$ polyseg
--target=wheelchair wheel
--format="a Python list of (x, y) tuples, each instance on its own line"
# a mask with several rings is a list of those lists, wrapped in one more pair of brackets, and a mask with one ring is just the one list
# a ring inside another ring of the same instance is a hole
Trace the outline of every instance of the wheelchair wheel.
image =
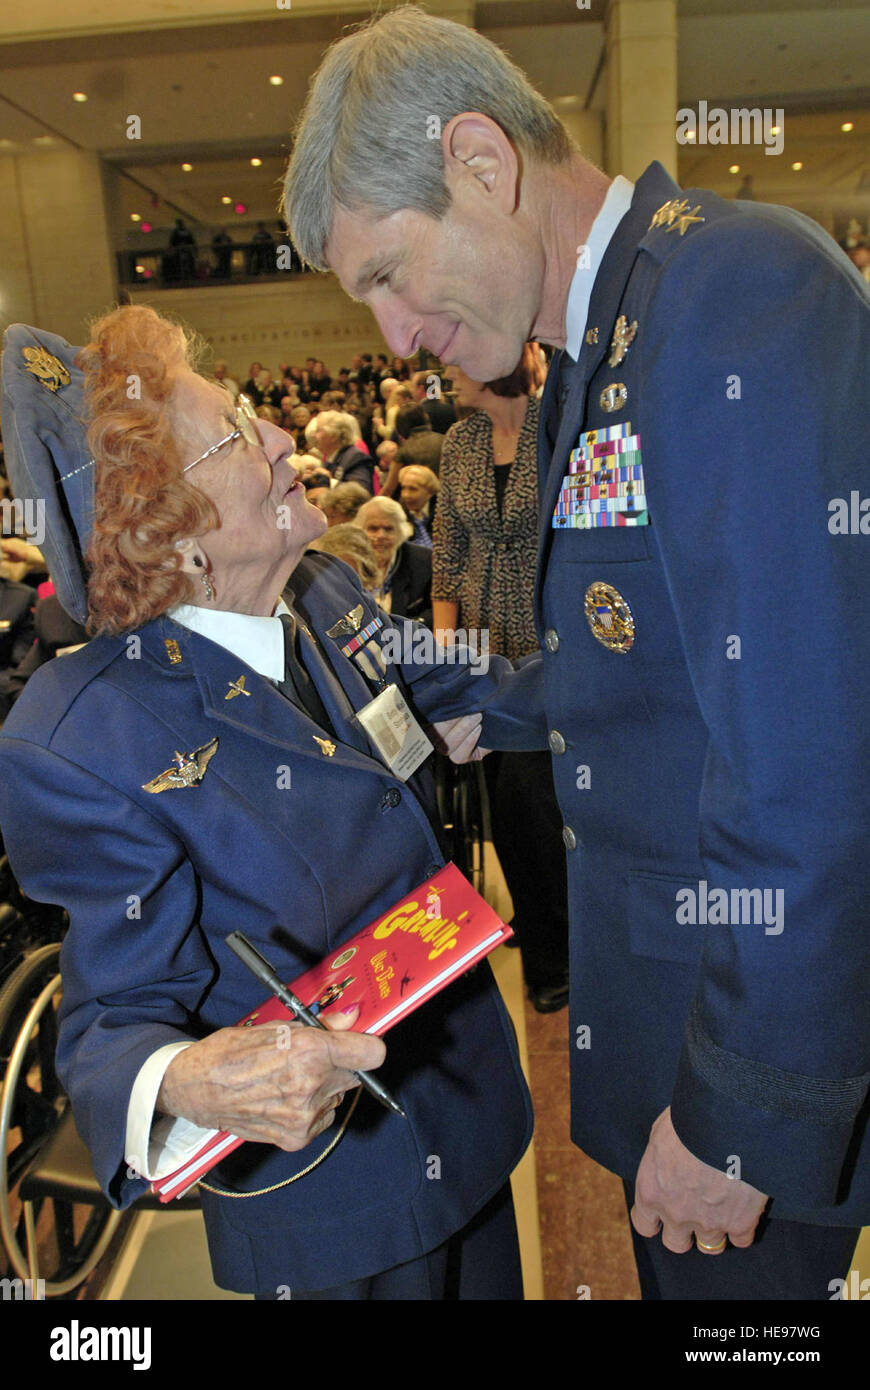
[[(55, 1052), (57, 1040), (56, 1012), (61, 992), (61, 980), (57, 970), (60, 945), (54, 942), (29, 953), (0, 989), (0, 1055), (4, 1068), (0, 1099), (0, 1238), (15, 1275), (23, 1280), (29, 1277), (24, 1228), (24, 1212), (16, 1191), (30, 1164), (55, 1132), (69, 1106), (55, 1071)], [(34, 1205), (33, 1219), (40, 1246), (40, 1278), (44, 1278), (46, 1297), (62, 1297), (80, 1284), (104, 1253), (122, 1216), (104, 1203), (97, 1206), (44, 1198)]]

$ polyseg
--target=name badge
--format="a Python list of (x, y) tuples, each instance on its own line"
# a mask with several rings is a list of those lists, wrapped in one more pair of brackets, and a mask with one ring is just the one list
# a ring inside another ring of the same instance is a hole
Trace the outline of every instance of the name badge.
[(374, 744), (381, 758), (399, 780), (406, 781), (421, 765), (433, 750), (433, 745), (413, 715), (398, 685), (391, 684), (377, 696), (357, 712), (356, 718)]

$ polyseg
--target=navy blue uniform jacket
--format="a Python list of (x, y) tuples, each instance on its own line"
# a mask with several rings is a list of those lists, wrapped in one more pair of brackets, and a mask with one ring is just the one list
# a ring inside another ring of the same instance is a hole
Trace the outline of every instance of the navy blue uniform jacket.
[[(584, 343), (559, 422), (560, 352), (552, 363), (542, 407), (539, 455), (542, 514), (536, 613), (542, 650), (484, 720), (482, 743), (491, 747), (535, 747), (543, 704), (555, 747), (554, 775), (566, 829), (572, 915), (572, 1137), (591, 1156), (624, 1176), (634, 1176), (656, 1116), (670, 1104), (677, 1134), (696, 1156), (774, 1196), (772, 1214), (846, 1225), (870, 1222), (870, 815), (870, 748), (866, 693), (870, 670), (870, 500), (867, 463), (870, 336), (867, 287), (829, 237), (800, 213), (678, 188), (655, 163), (643, 175), (595, 277)], [(554, 530), (550, 522), (580, 432), (627, 421), (639, 435), (650, 520), (649, 526)], [(622, 653), (598, 642), (584, 616), (585, 593), (598, 580), (612, 586), (629, 603), (636, 626), (634, 646)], [(716, 889), (782, 891), (782, 931), (749, 922), (742, 906), (724, 923), (703, 923), (701, 902)], [(610, 366), (612, 334), (619, 315), (638, 328), (622, 362)], [(677, 913), (683, 890), (693, 890), (699, 921), (678, 923)], [(600, 396), (612, 384), (628, 390), (622, 409), (605, 411)]]
[[(291, 578), (298, 609), (318, 635), (331, 664), (315, 681), (337, 734), (332, 757), (314, 739), (324, 733), (267, 681), (226, 650), (164, 617), (128, 637), (104, 637), (39, 669), (25, 688), (0, 738), (0, 822), (16, 873), (29, 895), (67, 907), (72, 921), (61, 955), (64, 989), (57, 1065), (102, 1186), (116, 1205), (128, 1205), (146, 1186), (127, 1171), (123, 1153), (130, 1088), (144, 1060), (161, 1045), (231, 1025), (262, 1001), (264, 990), (223, 943), (228, 932), (241, 928), (289, 980), (309, 967), (444, 863), (424, 802), (424, 779), (402, 786), (375, 755), (350, 718), (374, 693), (326, 630), (360, 602), (377, 612), (344, 562), (312, 554), (304, 558)], [(344, 1137), (325, 1162), (299, 1181), (265, 1196), (237, 1201), (202, 1192), (215, 1278), (225, 1288), (274, 1294), (278, 1284), (314, 1289), (361, 1278), (429, 1251), (459, 1228), (503, 1185), (531, 1137), (531, 1112), (511, 1026), (486, 963), (392, 1030), (380, 1075), (406, 1108), (409, 1121), (388, 1113), (364, 1093)], [(496, 662), (479, 677), (457, 665), (404, 667), (419, 712), (437, 719), (470, 707), (510, 671)], [(329, 1130), (297, 1154), (248, 1143), (215, 1171), (218, 1183), (238, 1192), (269, 1186), (308, 1166), (334, 1135)], [(171, 764), (175, 750), (191, 752), (217, 736), (220, 743), (199, 786), (149, 795), (142, 786)], [(231, 684), (244, 674), (249, 695), (227, 699)]]

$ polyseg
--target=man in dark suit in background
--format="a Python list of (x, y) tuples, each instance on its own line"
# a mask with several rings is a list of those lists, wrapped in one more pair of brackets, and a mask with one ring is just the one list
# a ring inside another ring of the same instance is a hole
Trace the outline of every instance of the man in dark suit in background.
[(0, 721), (4, 718), (11, 704), (8, 686), (10, 675), (25, 657), (33, 645), (34, 633), (33, 611), (36, 597), (32, 587), (0, 577)]
[(415, 404), (397, 412), (395, 427), (399, 438), (400, 447), (397, 455), (401, 466), (416, 464), (428, 468), (437, 476), (439, 472), (444, 436), (433, 429), (423, 408)]
[(435, 371), (418, 371), (412, 376), (410, 384), (417, 402), (427, 415), (431, 429), (440, 434), (445, 434), (452, 424), (456, 422), (456, 410), (453, 401), (443, 396), (441, 378)]
[[(867, 541), (855, 501), (866, 486), (868, 289), (837, 247), (811, 220), (788, 210), (678, 187), (657, 163), (634, 184), (596, 170), (570, 141), (554, 112), (499, 49), (474, 31), (411, 8), (395, 10), (333, 46), (310, 90), (287, 176), (284, 207), (301, 254), (372, 308), (388, 346), (401, 356), (425, 347), (484, 382), (511, 372), (530, 338), (557, 346), (543, 401), (538, 463), (542, 511), (536, 613), (542, 649), (485, 711), (481, 744), (498, 748), (536, 748), (536, 722), (545, 714), (568, 859), (571, 911), (572, 1138), (625, 1180), (645, 1298), (829, 1299), (870, 1216), (870, 1058), (867, 815), (870, 745), (856, 735), (857, 706), (870, 672)], [(379, 86), (377, 121), (422, 132), (375, 177), (376, 148), (364, 121), (338, 122), (362, 70)], [(340, 167), (379, 192), (366, 206), (334, 177)], [(337, 146), (316, 160), (325, 128)], [(441, 142), (424, 136), (436, 112)], [(407, 207), (409, 167), (419, 194)]]

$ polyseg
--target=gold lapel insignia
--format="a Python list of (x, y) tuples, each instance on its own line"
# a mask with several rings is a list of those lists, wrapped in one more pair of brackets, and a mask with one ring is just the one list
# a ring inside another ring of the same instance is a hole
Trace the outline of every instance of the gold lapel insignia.
[(327, 637), (334, 638), (353, 635), (361, 629), (364, 612), (364, 606), (360, 604), (345, 615), (327, 631)]
[(611, 343), (611, 349), (608, 361), (611, 367), (620, 366), (637, 333), (638, 324), (636, 320), (629, 325), (626, 315), (620, 315), (616, 322)]
[(175, 753), (175, 765), (166, 769), (153, 779), (142, 785), (147, 792), (155, 794), (171, 789), (180, 789), (198, 786), (201, 781), (210, 762), (217, 750), (219, 741), (217, 737), (188, 754)]
[(177, 641), (173, 639), (164, 639), (164, 644), (167, 652), (168, 658), (171, 664), (181, 664), (183, 659), (179, 645)]
[(230, 700), (240, 695), (244, 695), (250, 698), (251, 692), (246, 689), (245, 684), (246, 678), (243, 673), (236, 681), (229, 682), (229, 688), (228, 693), (224, 696), (225, 700)]
[(320, 748), (323, 755), (327, 757), (332, 757), (336, 750), (336, 746), (330, 739), (322, 739), (317, 736), (313, 736), (314, 740)]
[(628, 390), (624, 383), (611, 383), (600, 392), (599, 402), (601, 409), (608, 413), (620, 410), (625, 406), (628, 395)]
[(598, 326), (594, 326), (586, 331), (585, 336), (585, 341), (587, 345), (596, 345), (599, 340), (599, 330)]
[(55, 393), (63, 386), (69, 385), (71, 378), (68, 370), (61, 360), (41, 346), (36, 348), (28, 347), (22, 348), (22, 354), (27, 364), (25, 370), (32, 373), (43, 386)]

